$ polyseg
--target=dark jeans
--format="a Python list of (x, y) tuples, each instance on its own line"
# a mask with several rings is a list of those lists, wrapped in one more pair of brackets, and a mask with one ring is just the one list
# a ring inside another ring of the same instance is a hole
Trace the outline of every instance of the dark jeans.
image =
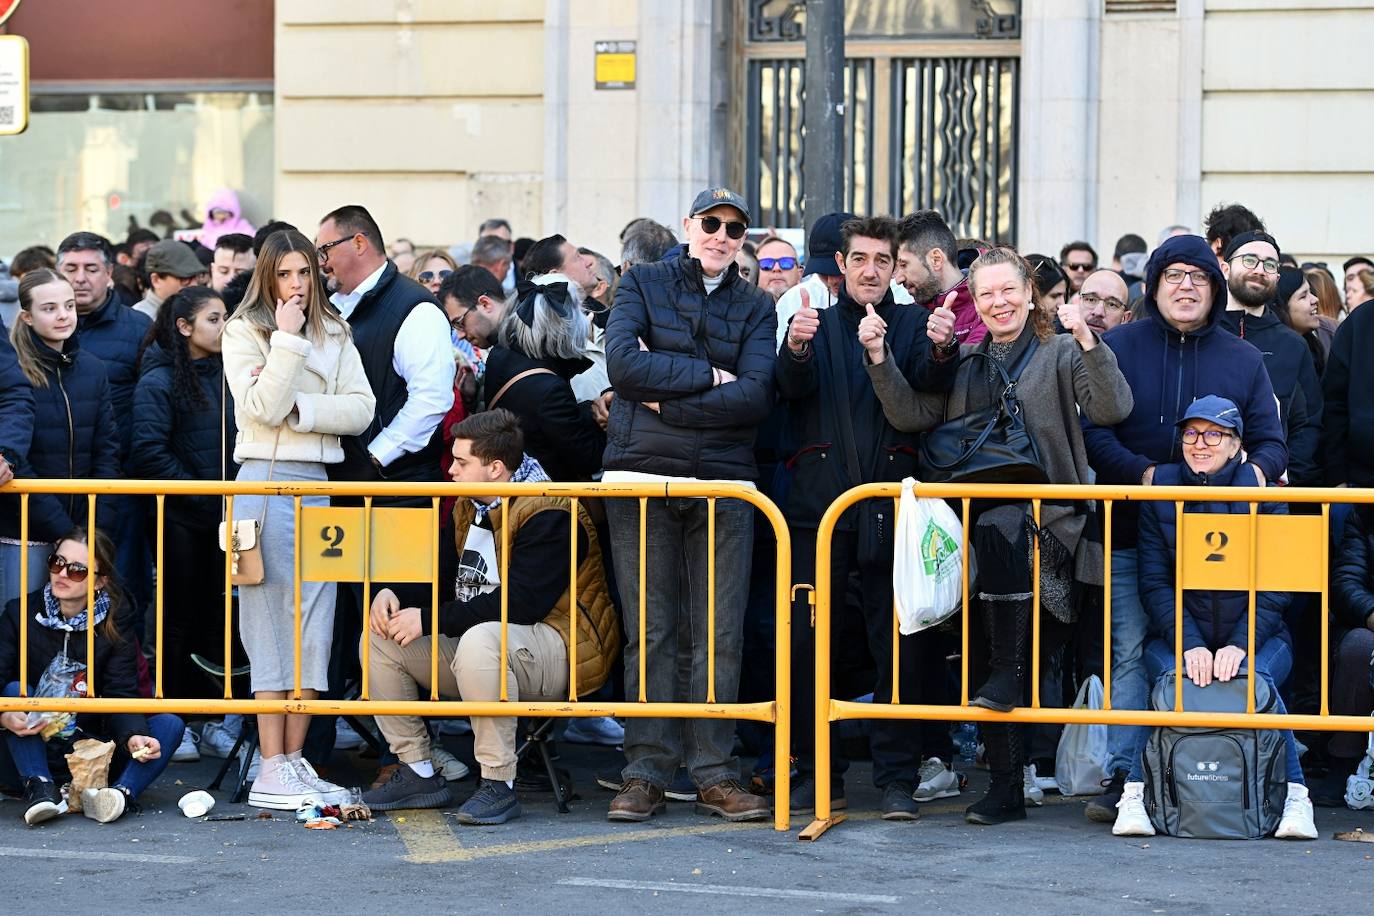
[[(831, 543), (831, 593), (832, 625), (831, 644), (832, 696), (840, 696), (834, 674), (837, 658), (843, 651), (839, 622), (847, 616), (847, 594), (851, 571), (858, 570), (863, 621), (869, 650), (875, 669), (872, 687), (875, 703), (890, 703), (892, 692), (893, 581), (891, 564), (861, 562), (858, 538), (853, 532), (835, 532)], [(946, 722), (877, 719), (871, 723), (870, 740), (874, 782), (880, 789), (893, 781), (914, 782), (923, 756), (938, 756), (948, 762), (954, 752)], [(793, 741), (799, 772), (808, 774), (814, 770), (815, 638), (804, 594), (793, 605), (792, 707)], [(946, 703), (946, 661), (940, 634), (927, 631), (900, 638), (899, 700), (904, 703)], [(816, 531), (793, 529), (793, 582), (816, 583)], [(831, 772), (839, 776), (849, 765), (842, 755), (837, 725), (831, 724)]]
[[(1374, 663), (1374, 631), (1367, 629), (1353, 629), (1342, 635), (1336, 654), (1330, 697), (1330, 712), (1335, 715), (1369, 715), (1374, 709), (1374, 686), (1371, 668)], [(1331, 735), (1327, 749), (1332, 756), (1348, 759), (1358, 759), (1364, 755), (1370, 735), (1362, 732), (1336, 732)]]
[[(165, 770), (182, 738), (184, 725), (179, 717), (167, 713), (148, 716), (146, 734), (160, 742), (161, 754), (156, 760), (140, 762), (131, 759), (126, 748), (117, 745), (111, 767), (111, 772), (122, 765), (120, 776), (111, 782), (111, 786), (123, 786), (135, 798)], [(47, 745), (39, 735), (21, 736), (5, 731), (5, 741), (0, 754), (0, 782), (13, 782), (16, 786), (29, 778), (36, 776), (52, 779), (48, 760)], [(77, 717), (77, 727), (90, 728), (98, 734), (97, 726), (102, 717), (83, 715)], [(12, 682), (4, 688), (4, 697), (19, 697), (19, 682)]]
[[(605, 500), (624, 617), (626, 697), (630, 702), (639, 699), (639, 659), (642, 650), (646, 660), (645, 696), (649, 702), (703, 702), (707, 699), (708, 639), (707, 615), (708, 505), (705, 499), (651, 499), (647, 501), (646, 633), (639, 632), (639, 500), (622, 498)], [(667, 786), (679, 764), (685, 764), (698, 788), (739, 779), (738, 763), (731, 754), (735, 723), (727, 719), (686, 719), (630, 718), (626, 723), (624, 779), (640, 778), (660, 787)], [(740, 679), (742, 634), (753, 534), (752, 506), (735, 499), (716, 500), (715, 547), (715, 702), (735, 703)], [(679, 622), (685, 617), (690, 637), (690, 685), (685, 697), (679, 693)]]

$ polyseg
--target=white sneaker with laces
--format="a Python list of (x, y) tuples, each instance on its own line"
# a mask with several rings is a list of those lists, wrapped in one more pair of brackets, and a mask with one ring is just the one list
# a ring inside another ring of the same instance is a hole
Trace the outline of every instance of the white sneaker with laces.
[(1285, 839), (1314, 840), (1319, 837), (1314, 821), (1314, 810), (1305, 785), (1290, 782), (1282, 816), (1275, 833), (1275, 837)]
[(1155, 830), (1146, 812), (1144, 804), (1144, 783), (1127, 781), (1124, 785), (1121, 799), (1117, 806), (1118, 812), (1112, 831), (1115, 836), (1155, 836)]
[(1043, 806), (1044, 792), (1037, 783), (1036, 774), (1036, 768), (1034, 764), (1023, 767), (1023, 794), (1025, 803), (1036, 806)]
[(317, 802), (322, 805), (341, 805), (349, 802), (352, 794), (346, 789), (321, 778), (310, 763), (303, 756), (293, 761), (288, 759), (300, 781), (312, 791)]
[(947, 768), (939, 757), (930, 757), (923, 763), (918, 773), (918, 785), (912, 796), (914, 801), (921, 803), (960, 795), (959, 778), (951, 769)]
[(171, 762), (194, 762), (201, 760), (201, 754), (199, 748), (200, 736), (188, 727), (184, 729), (181, 741), (171, 758)]
[(240, 731), (231, 729), (227, 723), (209, 722), (203, 726), (200, 737), (200, 752), (204, 755), (223, 759), (228, 757), (240, 735)]
[(323, 803), (312, 789), (303, 782), (291, 762), (283, 754), (263, 761), (262, 770), (254, 780), (249, 793), (248, 804), (255, 807), (295, 811), (310, 801)]
[(457, 781), (467, 778), (470, 774), (470, 768), (464, 763), (438, 743), (431, 743), (431, 762), (437, 772), (450, 782)]

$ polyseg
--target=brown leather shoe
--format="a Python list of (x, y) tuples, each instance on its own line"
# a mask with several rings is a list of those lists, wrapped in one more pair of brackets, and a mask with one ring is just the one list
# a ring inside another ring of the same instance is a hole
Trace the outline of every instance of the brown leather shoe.
[(616, 797), (611, 802), (607, 816), (609, 821), (642, 822), (666, 810), (666, 802), (663, 789), (642, 779), (634, 778), (625, 781)]
[(697, 813), (716, 815), (733, 822), (765, 820), (771, 816), (771, 810), (766, 800), (745, 790), (737, 781), (728, 780), (699, 791), (695, 809)]
[(400, 764), (388, 764), (381, 767), (380, 768), (376, 777), (370, 786), (370, 789), (375, 790), (380, 788), (390, 781), (392, 775)]

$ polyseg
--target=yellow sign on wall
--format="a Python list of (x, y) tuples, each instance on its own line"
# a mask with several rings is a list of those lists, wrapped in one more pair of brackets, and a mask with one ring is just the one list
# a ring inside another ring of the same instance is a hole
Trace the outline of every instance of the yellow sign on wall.
[(595, 45), (595, 89), (635, 89), (637, 53), (635, 41), (597, 41)]
[(26, 39), (16, 35), (0, 35), (0, 136), (20, 134), (26, 130), (29, 117), (29, 47)]
[[(376, 582), (431, 582), (436, 572), (432, 558), (439, 525), (433, 510), (416, 508), (373, 508), (370, 543), (364, 537), (364, 509), (360, 507), (302, 507), (299, 535), (300, 540), (302, 581), (327, 582), (364, 582), (364, 569), (370, 570), (369, 580)], [(370, 563), (365, 564), (365, 555), (370, 549)]]

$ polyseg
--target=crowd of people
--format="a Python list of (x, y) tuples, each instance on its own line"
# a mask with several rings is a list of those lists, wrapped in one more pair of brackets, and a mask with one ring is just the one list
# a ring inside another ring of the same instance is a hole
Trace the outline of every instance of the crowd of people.
[[(1374, 331), (1374, 259), (1350, 258), (1339, 278), (1323, 263), (1296, 264), (1260, 217), (1241, 204), (1218, 205), (1202, 228), (1167, 227), (1152, 250), (1140, 235), (1122, 236), (1106, 266), (1088, 242), (1070, 241), (1054, 258), (956, 234), (935, 210), (895, 218), (834, 212), (815, 221), (802, 252), (780, 235), (752, 231), (750, 206), (719, 186), (698, 194), (677, 228), (637, 218), (623, 228), (619, 264), (560, 235), (516, 239), (507, 220), (483, 221), (474, 243), (426, 249), (384, 235), (365, 207), (344, 205), (304, 229), (276, 221), (254, 231), (224, 197), (197, 244), (135, 233), (119, 246), (89, 231), (18, 253), (0, 284), (0, 485), (14, 478), (376, 482), (375, 507), (428, 507), (429, 499), (387, 496), (386, 482), (726, 481), (760, 489), (783, 509), (792, 537), (792, 582), (815, 582), (817, 529), (829, 504), (853, 486), (917, 476), (923, 434), (1005, 406), (1012, 383), (1043, 482), (1276, 487), (1263, 512), (1286, 512), (1278, 487), (1374, 485), (1374, 405), (1359, 354)], [(774, 546), (770, 529), (739, 499), (660, 498), (641, 500), (528, 497), (450, 499), (441, 514), (438, 633), (428, 584), (340, 584), (294, 581), (295, 515), (290, 497), (238, 497), (232, 515), (253, 524), (263, 563), (259, 581), (237, 585), (234, 659), (249, 662), (254, 697), (349, 697), (368, 652), (373, 700), (498, 700), (566, 698), (572, 649), (578, 695), (673, 701), (762, 701), (772, 695)], [(98, 696), (148, 696), (153, 576), (164, 592), (163, 694), (195, 698), (212, 690), (190, 656), (224, 662), (222, 499), (168, 496), (159, 566), (149, 497), (99, 498), (92, 530), (85, 496), (0, 495), (0, 683), (17, 695), (20, 607), (27, 608), (29, 690), (55, 661), (84, 663), (86, 627), (96, 627)], [(968, 533), (978, 570), (969, 614), (973, 705), (1005, 711), (1028, 703), (1033, 595), (1041, 607), (1040, 701), (1065, 706), (1110, 653), (1114, 709), (1145, 709), (1155, 677), (1174, 669), (1176, 519), (1172, 504), (1118, 503), (1106, 551), (1099, 505), (1079, 502), (976, 501)], [(597, 780), (614, 791), (609, 820), (643, 822), (684, 798), (701, 813), (743, 822), (815, 809), (814, 635), (801, 597), (792, 611), (792, 760), (776, 762), (757, 728), (723, 719), (573, 719), (562, 739), (623, 747), (623, 767)], [(898, 636), (893, 627), (894, 518), (875, 500), (842, 515), (830, 551), (833, 695), (929, 704), (957, 703), (957, 638), (949, 627)], [(276, 714), (195, 724), (161, 716), (80, 716), (79, 731), (114, 738), (125, 770), (89, 816), (115, 820), (171, 760), (225, 752), (252, 725), (262, 748), (249, 804), (281, 809), (348, 798), (319, 771), (352, 731), (331, 718)], [(1320, 692), (1320, 602), (1311, 595), (1261, 592), (1252, 647), (1244, 592), (1184, 593), (1184, 673), (1199, 687), (1254, 668), (1295, 712), (1313, 710)], [(1374, 517), (1366, 506), (1332, 507), (1332, 713), (1363, 716), (1374, 710)], [(915, 820), (923, 803), (964, 792), (948, 723), (878, 719), (866, 730), (882, 819)], [(365, 800), (374, 811), (450, 805), (467, 768), (441, 745), (448, 722), (377, 716), (388, 754)], [(991, 784), (966, 814), (977, 825), (1022, 819), (1052, 781), (1058, 726), (985, 725), (981, 732)], [(1364, 735), (1294, 736), (1289, 732), (1281, 837), (1315, 838), (1312, 803), (1335, 804), (1364, 752)], [(472, 718), (478, 787), (457, 810), (462, 824), (500, 824), (520, 814), (516, 718)], [(54, 777), (61, 751), (20, 713), (4, 713), (0, 781), (25, 796), (29, 824), (63, 813)], [(1112, 726), (1104, 790), (1085, 810), (1123, 836), (1150, 833), (1140, 763), (1147, 729)], [(846, 807), (847, 743), (832, 739), (831, 808)], [(795, 767), (790, 799), (769, 798), (777, 765)], [(1111, 569), (1112, 645), (1101, 645), (1106, 570)], [(1196, 502), (1186, 512), (1249, 511), (1245, 504)], [(300, 594), (300, 672), (295, 664), (295, 595)], [(711, 552), (717, 557), (714, 602), (706, 591)], [(569, 595), (569, 555), (576, 553), (577, 595)], [(510, 622), (502, 670), (501, 606)]]

